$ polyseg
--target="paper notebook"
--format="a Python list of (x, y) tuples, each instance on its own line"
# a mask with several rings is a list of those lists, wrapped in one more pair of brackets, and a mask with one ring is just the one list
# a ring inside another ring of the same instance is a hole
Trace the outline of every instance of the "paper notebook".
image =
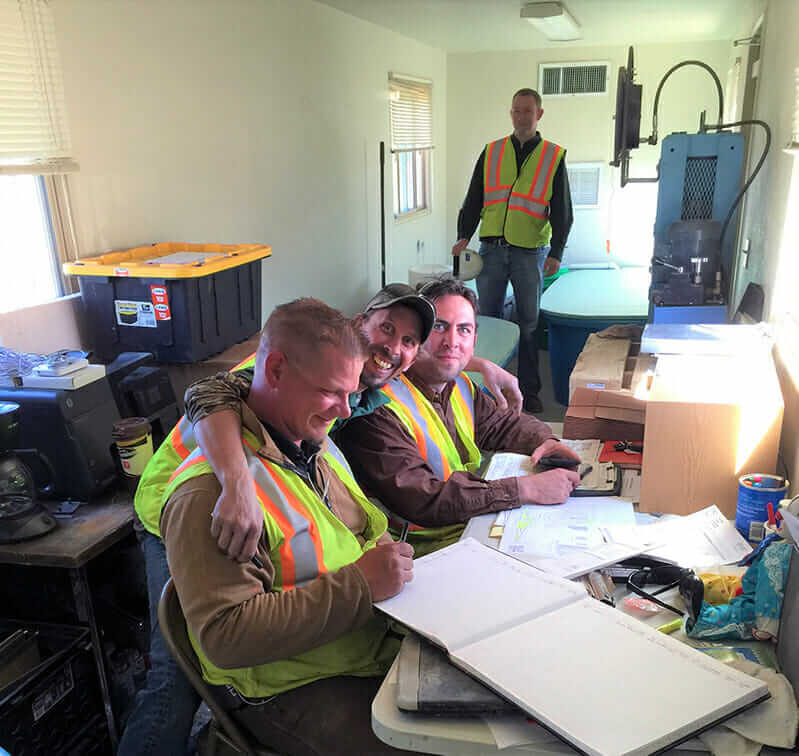
[(447, 650), (451, 661), (530, 714), (536, 721), (582, 752), (602, 756), (658, 753), (768, 697), (767, 686), (588, 596), (581, 585), (545, 573), (469, 538), (414, 561), (414, 578), (398, 595), (375, 606)]

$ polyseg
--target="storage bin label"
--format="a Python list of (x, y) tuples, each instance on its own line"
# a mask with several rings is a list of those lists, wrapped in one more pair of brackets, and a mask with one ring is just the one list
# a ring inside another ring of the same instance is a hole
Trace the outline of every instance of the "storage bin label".
[(35, 698), (32, 703), (32, 710), (34, 722), (38, 721), (42, 717), (69, 693), (74, 689), (74, 682), (71, 663), (63, 669), (53, 681), (49, 687)]
[(171, 320), (171, 313), (169, 305), (168, 295), (166, 287), (158, 285), (150, 285), (152, 303), (155, 311), (155, 316), (157, 320)]
[(156, 328), (157, 326), (154, 306), (152, 302), (121, 300), (114, 300), (117, 323), (124, 326)]

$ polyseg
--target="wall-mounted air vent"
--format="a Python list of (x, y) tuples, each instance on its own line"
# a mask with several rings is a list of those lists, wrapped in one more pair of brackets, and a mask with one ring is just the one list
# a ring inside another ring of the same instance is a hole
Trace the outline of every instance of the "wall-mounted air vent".
[(593, 208), (599, 206), (599, 189), (603, 163), (593, 162), (587, 163), (568, 163), (567, 168), (573, 206), (577, 208)]
[(540, 65), (539, 90), (542, 97), (553, 96), (596, 95), (606, 94), (608, 90), (608, 76), (609, 64), (605, 62), (571, 62), (567, 63), (548, 63)]

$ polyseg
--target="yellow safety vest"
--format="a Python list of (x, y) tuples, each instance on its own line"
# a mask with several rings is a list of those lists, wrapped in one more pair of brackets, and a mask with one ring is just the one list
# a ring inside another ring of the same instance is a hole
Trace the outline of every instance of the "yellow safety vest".
[[(455, 443), (445, 425), (429, 401), (415, 385), (403, 374), (380, 389), (390, 400), (386, 407), (396, 415), (415, 441), (421, 455), (439, 479), (445, 481), (457, 470), (476, 471), (480, 466), (481, 454), (475, 443), (474, 406), (475, 387), (464, 372), (456, 378), (449, 402), (452, 410), (458, 437), (468, 454), (467, 462), (462, 461)], [(465, 526), (461, 524), (432, 528), (426, 528), (410, 523), (408, 539), (415, 547), (417, 557), (458, 540)], [(399, 526), (395, 518), (392, 523), (392, 533), (396, 534)]]
[[(358, 486), (344, 457), (331, 441), (323, 457), (329, 464), (331, 472), (341, 479), (353, 497), (363, 508), (367, 517), (364, 546), (294, 471), (257, 454), (259, 443), (255, 435), (245, 428), (242, 432), (243, 445), (249, 468), (255, 482), (256, 494), (263, 509), (270, 558), (276, 571), (272, 591), (291, 590), (313, 580), (324, 573), (337, 570), (357, 560), (386, 531), (387, 519), (365, 496)], [(396, 640), (388, 636), (386, 622), (376, 617), (364, 626), (324, 645), (288, 659), (242, 669), (222, 669), (210, 661), (191, 632), (189, 637), (201, 664), (204, 678), (214, 685), (232, 685), (244, 696), (258, 698), (273, 695), (321, 679), (338, 675), (377, 676), (386, 672), (397, 650)], [(212, 474), (212, 469), (198, 446), (173, 472), (163, 494), (161, 507), (181, 484), (198, 475)]]
[(526, 248), (535, 248), (549, 244), (552, 232), (549, 220), (549, 204), (552, 194), (553, 176), (564, 155), (563, 148), (552, 142), (541, 140), (534, 150), (527, 156), (518, 175), (515, 151), (509, 136), (486, 145), (484, 156), (484, 200), (481, 215), (480, 237), (503, 237), (510, 244)]
[[(176, 469), (198, 446), (194, 433), (193, 426), (184, 415), (166, 437), (159, 448), (146, 467), (136, 490), (134, 501), (135, 510), (145, 529), (160, 538), (159, 520), (164, 499), (164, 492), (172, 475)], [(255, 365), (255, 354), (252, 354), (233, 368), (231, 372)]]

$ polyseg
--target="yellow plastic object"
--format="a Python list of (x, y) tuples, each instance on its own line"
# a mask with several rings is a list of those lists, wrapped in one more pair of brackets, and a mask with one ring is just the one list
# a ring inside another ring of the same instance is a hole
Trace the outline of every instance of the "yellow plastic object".
[(717, 605), (729, 603), (731, 599), (740, 593), (742, 575), (707, 573), (699, 573), (700, 578), (704, 584), (704, 600), (711, 605)]
[(191, 278), (209, 275), (266, 257), (271, 256), (271, 247), (264, 245), (254, 244), (231, 245), (172, 242), (164, 242), (106, 254), (62, 264), (65, 274), (81, 276), (130, 277), (169, 279)]

